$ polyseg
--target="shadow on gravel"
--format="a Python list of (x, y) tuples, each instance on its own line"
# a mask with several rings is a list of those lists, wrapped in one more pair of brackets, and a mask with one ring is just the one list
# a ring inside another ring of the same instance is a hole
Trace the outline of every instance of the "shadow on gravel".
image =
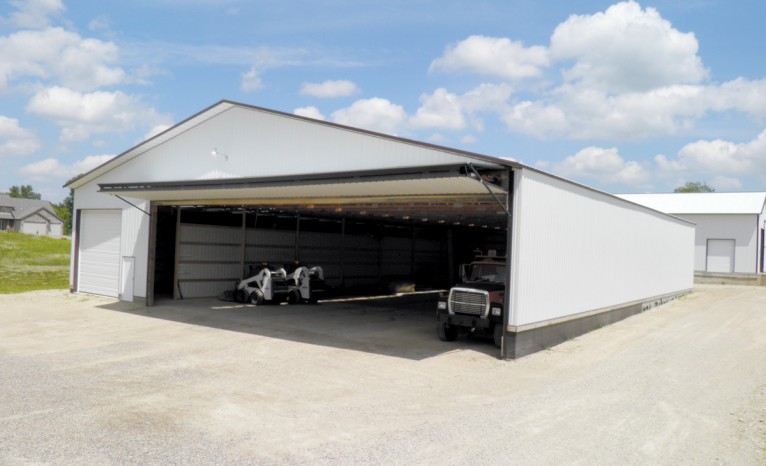
[(214, 298), (202, 298), (178, 300), (158, 299), (153, 307), (146, 307), (132, 303), (119, 302), (98, 307), (103, 309), (170, 321), (309, 344), (371, 353), (414, 360), (421, 360), (456, 351), (471, 351), (498, 358), (499, 352), (490, 339), (464, 336), (453, 342), (442, 342), (436, 337), (435, 324), (436, 295), (405, 296), (337, 302), (321, 302), (315, 305), (264, 305), (256, 306), (220, 301)]

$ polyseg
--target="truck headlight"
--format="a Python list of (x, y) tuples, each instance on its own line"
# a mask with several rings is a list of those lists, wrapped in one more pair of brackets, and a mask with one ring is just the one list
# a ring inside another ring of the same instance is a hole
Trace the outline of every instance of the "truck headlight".
[(437, 305), (437, 307), (439, 310), (443, 310), (447, 309), (447, 302), (445, 301), (439, 301)]
[(491, 310), (492, 316), (501, 316), (502, 314), (502, 308), (496, 307), (491, 308)]

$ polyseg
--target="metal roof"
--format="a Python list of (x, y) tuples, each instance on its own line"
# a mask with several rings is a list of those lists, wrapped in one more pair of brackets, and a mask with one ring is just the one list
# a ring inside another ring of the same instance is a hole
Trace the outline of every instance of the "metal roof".
[(63, 223), (63, 221), (56, 215), (54, 210), (48, 201), (32, 199), (18, 198), (14, 198), (4, 194), (0, 194), (0, 206), (12, 208), (11, 209), (12, 218), (21, 220), (34, 214), (41, 210), (45, 211), (52, 217), (51, 220), (56, 220)]
[(766, 192), (714, 193), (682, 193), (638, 194), (618, 194), (617, 197), (666, 213), (675, 214), (759, 214), (763, 211), (766, 200)]

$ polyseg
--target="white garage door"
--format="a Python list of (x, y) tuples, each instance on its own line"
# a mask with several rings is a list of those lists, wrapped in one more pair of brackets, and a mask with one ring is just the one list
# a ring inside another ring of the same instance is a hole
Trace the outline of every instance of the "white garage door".
[(114, 297), (118, 297), (118, 289), (120, 254), (121, 211), (82, 211), (81, 216), (79, 235), (79, 242), (78, 291)]
[(22, 225), (21, 232), (24, 233), (39, 236), (43, 236), (47, 234), (47, 224), (43, 223), (23, 222)]
[(734, 272), (734, 264), (735, 240), (731, 239), (707, 239), (707, 266), (706, 270), (709, 272), (722, 272), (727, 273)]

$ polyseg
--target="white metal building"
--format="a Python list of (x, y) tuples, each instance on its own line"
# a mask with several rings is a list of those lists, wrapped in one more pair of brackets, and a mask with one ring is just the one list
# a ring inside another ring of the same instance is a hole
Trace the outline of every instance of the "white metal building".
[(458, 264), (472, 260), (474, 250), (495, 250), (508, 256), (510, 276), (506, 284), (502, 357), (516, 357), (544, 348), (691, 291), (693, 280), (693, 224), (508, 160), (417, 142), (224, 100), (131, 149), (69, 184), (75, 193), (75, 220), (71, 280), (72, 290), (154, 303), (155, 297), (181, 298), (215, 296), (244, 276), (247, 265), (257, 261), (288, 262), (295, 259), (324, 266), (328, 285), (362, 294), (382, 281), (407, 277), (420, 286), (445, 289), (456, 282)]
[(698, 272), (752, 274), (764, 273), (764, 233), (766, 226), (766, 192), (745, 192), (743, 193), (686, 193), (636, 194), (618, 195), (622, 198), (696, 223), (694, 267)]

